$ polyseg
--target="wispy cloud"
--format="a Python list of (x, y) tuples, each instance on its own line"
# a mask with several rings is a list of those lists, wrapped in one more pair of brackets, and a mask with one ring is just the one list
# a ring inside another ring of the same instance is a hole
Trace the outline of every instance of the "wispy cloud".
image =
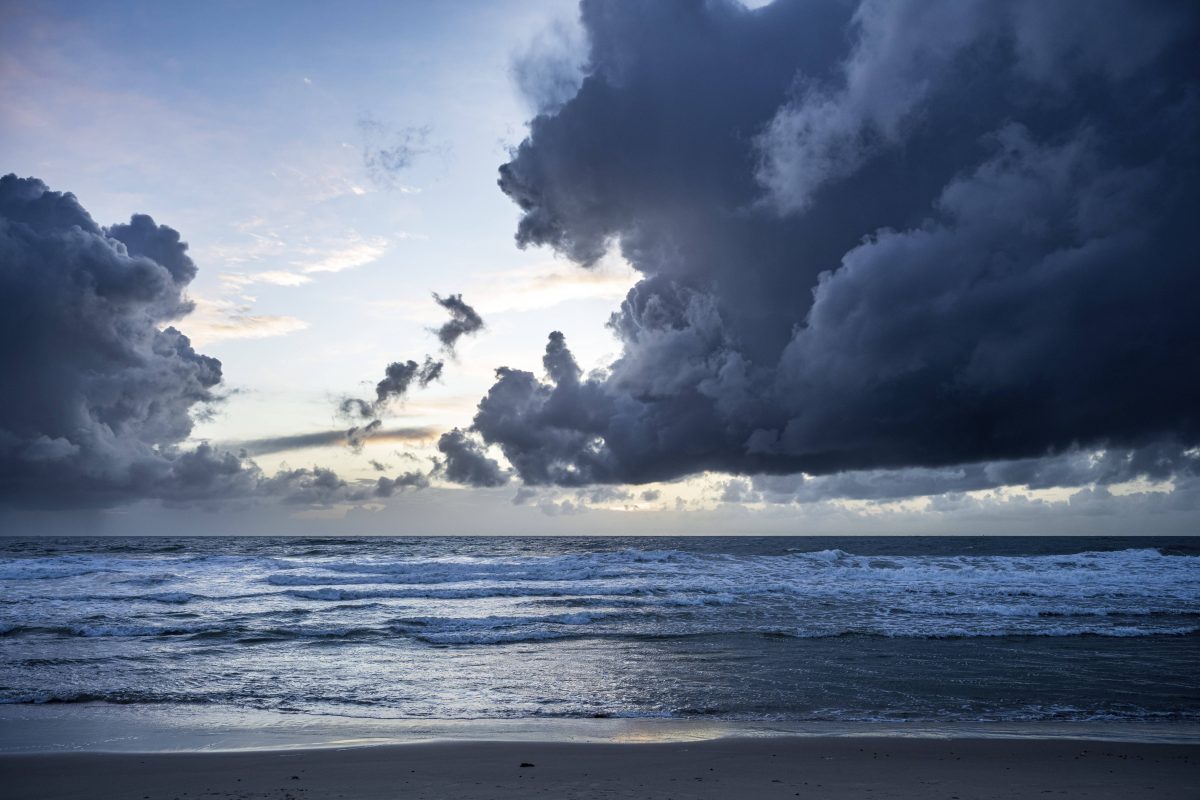
[[(510, 270), (474, 274), (462, 282), (469, 287), (475, 310), (485, 315), (549, 308), (568, 301), (593, 299), (615, 301), (622, 300), (638, 279), (638, 275), (625, 261), (614, 254), (606, 258), (595, 267), (586, 269), (564, 262), (550, 261)], [(365, 301), (364, 305), (375, 314), (402, 315), (405, 319), (431, 324), (439, 322), (438, 309), (421, 298), (377, 299)]]
[(563, 302), (584, 299), (622, 299), (638, 278), (638, 274), (622, 259), (613, 257), (606, 259), (594, 268), (585, 269), (563, 262), (554, 262), (483, 276), (471, 283), (473, 296), (478, 297), (477, 308), (484, 313), (499, 313), (551, 307)]
[[(340, 272), (370, 263), (387, 251), (388, 241), (380, 236), (365, 238), (353, 231), (315, 242), (301, 240), (299, 244), (290, 243), (285, 232), (270, 229), (264, 219), (253, 219), (238, 226), (248, 238), (239, 244), (225, 244), (209, 248), (201, 257), (238, 268), (219, 273), (221, 296), (215, 299), (196, 298), (196, 311), (185, 321), (186, 332), (198, 342), (279, 336), (309, 327), (306, 322), (288, 315), (265, 315), (253, 313), (254, 298), (244, 293), (253, 285), (297, 287), (312, 283), (315, 274)], [(293, 268), (244, 269), (256, 264), (265, 266), (285, 264)]]
[(385, 253), (388, 247), (388, 241), (381, 237), (374, 237), (364, 240), (354, 234), (341, 243), (330, 248), (314, 247), (304, 248), (303, 252), (309, 257), (291, 261), (292, 265), (301, 268), (305, 273), (338, 272), (364, 265), (373, 262)]
[(313, 280), (306, 275), (282, 270), (272, 270), (263, 272), (247, 273), (221, 273), (219, 277), (223, 286), (232, 291), (238, 291), (247, 286), (255, 284), (264, 284), (287, 287), (298, 286), (309, 283)]
[(358, 127), (362, 140), (362, 163), (369, 179), (378, 189), (411, 191), (412, 187), (403, 186), (399, 182), (399, 176), (406, 172), (418, 159), (431, 154), (444, 157), (448, 150), (448, 144), (431, 140), (432, 129), (429, 125), (419, 126), (396, 127), (366, 114), (358, 120)]
[(284, 315), (263, 315), (251, 313), (252, 305), (225, 300), (209, 300), (201, 298), (193, 298), (196, 307), (194, 312), (175, 325), (196, 344), (201, 345), (221, 340), (266, 338), (284, 335), (308, 328), (308, 323), (295, 317)]
[[(244, 449), (249, 457), (313, 448), (336, 447), (344, 447), (348, 445), (347, 432), (343, 429), (337, 429), (224, 443), (218, 446), (236, 452)], [(370, 443), (407, 443), (431, 441), (443, 432), (437, 428), (426, 426), (416, 426), (379, 430), (370, 436)]]

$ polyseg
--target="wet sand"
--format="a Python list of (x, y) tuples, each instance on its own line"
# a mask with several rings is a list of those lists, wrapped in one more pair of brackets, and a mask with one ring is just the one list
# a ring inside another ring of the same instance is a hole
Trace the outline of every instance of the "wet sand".
[(5, 799), (176, 800), (207, 798), (276, 798), (280, 800), (451, 798), (798, 798), (895, 798), (965, 800), (1028, 798), (1195, 798), (1200, 796), (1200, 745), (1023, 739), (923, 739), (891, 737), (769, 737), (687, 742), (631, 744), (510, 742), (440, 742), (368, 747), (189, 753), (66, 753), (0, 755), (0, 786)]

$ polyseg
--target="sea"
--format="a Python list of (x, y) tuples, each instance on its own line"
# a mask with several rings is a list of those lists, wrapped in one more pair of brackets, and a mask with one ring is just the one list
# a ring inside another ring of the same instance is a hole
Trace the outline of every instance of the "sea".
[(23, 719), (20, 709), (55, 706), (57, 723), (69, 727), (72, 708), (149, 710), (160, 715), (205, 710), (296, 719), (427, 720), (645, 719), (912, 725), (942, 723), (1131, 722), (1195, 727), (1200, 720), (1200, 538), (964, 537), (682, 537), (0, 538), (0, 699), (9, 719)]

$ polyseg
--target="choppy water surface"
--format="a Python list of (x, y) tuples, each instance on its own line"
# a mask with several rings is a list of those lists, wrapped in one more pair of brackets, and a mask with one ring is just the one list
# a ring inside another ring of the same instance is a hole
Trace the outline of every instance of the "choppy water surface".
[(0, 703), (81, 702), (220, 704), (316, 714), (418, 718), (502, 718), (543, 716), (715, 716), (732, 719), (923, 721), (1077, 719), (1200, 720), (1200, 545), (1195, 540), (1012, 538), (611, 538), (574, 539), (495, 538), (378, 539), (0, 539)]

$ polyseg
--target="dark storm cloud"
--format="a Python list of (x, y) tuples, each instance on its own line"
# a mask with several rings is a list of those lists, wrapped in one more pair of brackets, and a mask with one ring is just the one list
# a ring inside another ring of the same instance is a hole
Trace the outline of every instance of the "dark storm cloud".
[(434, 292), (433, 299), (450, 314), (451, 318), (434, 332), (446, 351), (453, 353), (457, 341), (464, 335), (474, 334), (484, 327), (483, 319), (472, 307), (463, 301), (461, 294), (453, 294), (443, 297)]
[[(321, 468), (286, 469), (269, 478), (245, 455), (327, 443), (327, 434), (243, 442), (239, 454), (205, 444), (183, 449), (194, 423), (216, 401), (223, 374), (219, 360), (195, 352), (186, 336), (170, 325), (192, 309), (184, 290), (197, 272), (178, 233), (144, 215), (134, 215), (129, 223), (100, 228), (71, 194), (51, 191), (39, 180), (8, 175), (0, 178), (0, 358), (5, 374), (0, 384), (0, 506), (52, 507), (103, 507), (152, 498), (174, 505), (273, 499), (302, 504), (325, 504), (363, 499), (374, 493)], [(375, 486), (375, 497), (391, 494), (397, 485), (420, 485), (407, 475)], [(375, 426), (359, 434), (394, 435)], [(345, 444), (345, 431), (332, 436)], [(417, 379), (434, 371), (424, 367)]]
[(1198, 214), (1200, 103), (1196, 7), (1186, 3), (898, 2), (779, 2), (752, 12), (733, 2), (623, 3), (585, 0), (580, 9), (589, 44), (588, 71), (574, 96), (532, 120), (527, 138), (500, 169), (500, 188), (522, 208), (517, 243), (548, 246), (589, 267), (614, 243), (642, 275), (610, 322), (624, 349), (604, 374), (583, 377), (560, 333), (551, 335), (544, 359), (545, 376), (503, 367), (473, 421), (475, 436), (500, 448), (524, 483), (573, 486), (670, 479), (703, 470), (771, 474), (926, 469), (995, 461), (1015, 462), (1084, 449), (1140, 450), (1169, 441), (1178, 453), (1200, 441), (1200, 329), (1193, 320), (1200, 282), (1193, 229)]
[(41, 181), (8, 175), (0, 179), (0, 359), (6, 375), (0, 385), (0, 499), (19, 504), (104, 505), (147, 496), (184, 499), (212, 492), (239, 491), (246, 476), (237, 458), (205, 448), (183, 454), (176, 448), (192, 431), (192, 415), (214, 401), (222, 377), (220, 361), (195, 352), (187, 337), (169, 325), (192, 309), (183, 291), (197, 271), (176, 231), (136, 214), (128, 225), (98, 226), (72, 195), (50, 191)]

